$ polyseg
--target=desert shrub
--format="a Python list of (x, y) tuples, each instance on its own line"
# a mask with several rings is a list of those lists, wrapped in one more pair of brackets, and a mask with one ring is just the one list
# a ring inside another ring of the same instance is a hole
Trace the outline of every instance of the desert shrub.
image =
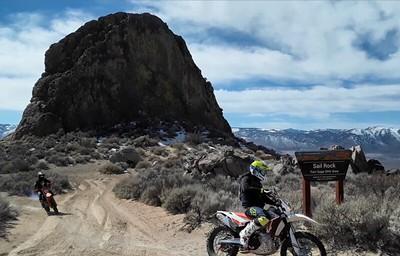
[(140, 148), (136, 148), (137, 153), (139, 153), (139, 155), (143, 157), (146, 156), (146, 152), (147, 153), (144, 149), (139, 147)]
[(238, 186), (237, 182), (229, 178), (221, 176), (211, 177), (205, 179), (200, 176), (196, 177), (184, 174), (182, 170), (173, 168), (158, 170), (148, 169), (132, 176), (129, 178), (119, 183), (114, 187), (114, 191), (117, 196), (121, 198), (138, 200), (151, 205), (162, 206), (172, 213), (187, 213), (185, 220), (189, 229), (193, 229), (205, 221), (208, 221), (215, 211), (225, 209), (231, 209), (238, 206)]
[[(52, 183), (52, 191), (57, 194), (61, 194), (65, 192), (65, 190), (68, 190), (72, 188), (72, 187), (67, 176), (54, 172), (47, 172), (47, 179), (49, 179)], [(35, 175), (35, 179), (36, 181), (36, 177)]]
[(85, 148), (92, 148), (92, 149), (96, 148), (97, 144), (97, 139), (95, 138), (81, 138), (79, 141), (80, 146), (84, 147)]
[(151, 138), (147, 135), (142, 136), (138, 137), (133, 140), (133, 145), (136, 147), (146, 147), (157, 146), (158, 144), (158, 140)]
[(236, 195), (230, 193), (225, 191), (213, 192), (215, 191), (200, 190), (193, 199), (191, 203), (191, 207), (189, 212), (185, 217), (184, 222), (185, 220), (187, 230), (191, 231), (201, 225), (202, 223), (207, 222), (212, 220), (216, 211), (221, 210), (233, 210), (238, 211), (240, 208), (240, 204), (239, 200)]
[(6, 229), (10, 226), (10, 222), (15, 221), (17, 218), (17, 213), (14, 209), (10, 207), (9, 203), (2, 197), (0, 197), (0, 238), (5, 238), (7, 234), (6, 231)]
[(157, 187), (153, 186), (148, 186), (150, 187), (146, 187), (142, 193), (141, 192), (140, 201), (153, 206), (161, 206), (162, 202), (160, 196), (160, 191)]
[(189, 185), (194, 183), (193, 179), (190, 176), (184, 175), (183, 176), (181, 171), (170, 169), (172, 170), (157, 170), (149, 169), (134, 175), (129, 178), (124, 180), (120, 183), (115, 186), (114, 191), (119, 197), (128, 199), (133, 199), (138, 200), (141, 196), (145, 189), (152, 186), (157, 187), (159, 190), (160, 197), (163, 198), (169, 193), (172, 188), (181, 187), (185, 185)]
[(31, 167), (28, 161), (22, 158), (19, 157), (8, 161), (5, 161), (4, 164), (1, 169), (1, 173), (8, 173), (23, 172), (27, 172), (31, 170)]
[(365, 197), (359, 197), (357, 200), (349, 201), (341, 205), (337, 205), (333, 202), (329, 200), (322, 201), (315, 213), (315, 217), (322, 225), (313, 227), (318, 235), (335, 245), (335, 247), (356, 247), (368, 250), (372, 250), (383, 249), (387, 243), (394, 238), (393, 234), (390, 230), (390, 215), (382, 209), (380, 203), (377, 198)]
[(186, 135), (185, 142), (186, 142), (193, 145), (197, 145), (202, 143), (203, 141), (203, 139), (200, 133), (189, 133)]
[(91, 158), (91, 157), (86, 155), (82, 156), (83, 155), (79, 155), (75, 157), (74, 158), (76, 163), (81, 164), (87, 163), (90, 162)]
[(8, 155), (13, 156), (20, 156), (18, 157), (26, 156), (29, 151), (29, 150), (31, 147), (32, 146), (28, 143), (24, 143), (20, 141), (17, 141), (13, 143), (8, 145)]
[(400, 175), (392, 176), (388, 176), (381, 174), (376, 174), (370, 175), (361, 173), (355, 175), (349, 176), (346, 182), (347, 187), (347, 194), (353, 196), (366, 195), (364, 196), (373, 195), (379, 197), (384, 197), (387, 190), (391, 188), (396, 190), (398, 195), (400, 192)]
[(139, 154), (135, 149), (136, 148), (128, 147), (116, 152), (110, 157), (110, 161), (114, 163), (121, 162), (127, 163), (130, 167), (134, 168), (139, 161), (141, 161), (141, 158)]
[(228, 176), (218, 175), (217, 176), (210, 178), (209, 179), (205, 181), (205, 186), (212, 191), (225, 191), (229, 192), (234, 195), (238, 195), (239, 189), (239, 185), (238, 180)]
[(392, 231), (395, 236), (400, 237), (400, 206), (398, 203), (397, 206), (393, 211), (390, 217), (389, 221), (390, 225), (389, 229)]
[[(11, 195), (30, 196), (33, 191), (35, 182), (37, 179), (37, 174), (34, 170), (30, 172), (11, 174), (6, 174), (1, 176), (0, 183), (0, 191), (7, 192)], [(69, 182), (67, 176), (55, 173), (56, 172), (46, 172), (48, 178), (52, 183), (52, 191), (58, 194), (62, 193), (66, 190), (71, 188), (71, 184)]]
[(81, 147), (78, 143), (74, 142), (70, 142), (72, 143), (67, 143), (65, 146), (66, 151), (69, 152), (77, 152)]
[(38, 159), (43, 159), (45, 158), (47, 154), (45, 150), (41, 148), (37, 148), (33, 153), (32, 151), (32, 156), (37, 158)]
[(59, 143), (54, 146), (54, 150), (61, 153), (65, 153), (69, 151), (67, 151), (67, 146), (66, 148), (65, 144), (61, 143)]
[(289, 175), (281, 176), (278, 183), (276, 184), (283, 190), (288, 190), (290, 191), (297, 190), (301, 189), (302, 180), (300, 175), (292, 174), (287, 174)]
[(103, 157), (99, 152), (93, 151), (90, 153), (89, 159), (90, 161), (90, 158), (95, 159), (103, 159)]
[(30, 170), (30, 165), (28, 161), (24, 159), (19, 158), (12, 161), (13, 166), (14, 168), (14, 172), (26, 172)]
[(166, 198), (165, 202), (163, 203), (163, 207), (164, 207), (170, 212), (174, 214), (187, 213), (191, 208), (192, 199), (195, 197), (199, 190), (200, 192), (202, 188), (195, 186), (183, 186), (185, 187), (181, 187), (173, 189), (172, 189)]
[(94, 153), (94, 148), (92, 147), (86, 147), (79, 144), (75, 142), (73, 143), (71, 143), (67, 144), (66, 149), (66, 151), (71, 152), (80, 153), (78, 154), (85, 155), (90, 155), (93, 151)]
[(54, 148), (57, 143), (57, 140), (55, 138), (48, 136), (43, 139), (39, 145), (44, 148), (47, 149)]
[(101, 145), (103, 148), (110, 149), (108, 150), (113, 149), (119, 149), (120, 145), (119, 147), (119, 144), (115, 143), (104, 143)]
[(4, 192), (8, 192), (11, 195), (30, 196), (32, 193), (35, 181), (36, 175), (32, 172), (28, 172), (24, 173), (12, 174), (2, 175), (2, 176), (0, 180), (0, 191)]
[(118, 145), (120, 141), (120, 138), (112, 136), (110, 137), (104, 138), (102, 142), (102, 143), (107, 144), (116, 144)]
[(172, 147), (180, 151), (184, 151), (185, 149), (185, 145), (182, 143), (175, 143), (171, 145)]
[(122, 199), (131, 199), (138, 200), (141, 196), (144, 190), (144, 187), (140, 180), (136, 176), (123, 180), (116, 185), (113, 189), (113, 191), (116, 195), (118, 197)]
[(34, 169), (37, 170), (48, 170), (49, 168), (49, 167), (46, 161), (42, 160), (38, 161), (34, 166)]
[(106, 174), (123, 174), (124, 172), (124, 170), (120, 167), (112, 163), (107, 163), (99, 167), (98, 171), (101, 173)]
[(151, 163), (145, 160), (143, 160), (139, 162), (135, 167), (137, 169), (146, 169), (150, 167), (151, 167)]
[(180, 165), (181, 161), (177, 159), (171, 158), (168, 159), (164, 161), (163, 162), (163, 167), (168, 169), (172, 168), (177, 167)]
[(90, 154), (94, 151), (93, 150), (92, 148), (80, 147), (78, 151), (77, 152), (82, 155), (92, 155)]
[(158, 147), (153, 147), (151, 148), (151, 152), (156, 155), (166, 157), (169, 155), (165, 147), (157, 146)]
[(50, 155), (45, 158), (47, 162), (51, 163), (57, 166), (67, 166), (74, 163), (73, 159), (70, 158), (70, 157), (63, 153), (59, 153), (55, 152), (54, 153)]

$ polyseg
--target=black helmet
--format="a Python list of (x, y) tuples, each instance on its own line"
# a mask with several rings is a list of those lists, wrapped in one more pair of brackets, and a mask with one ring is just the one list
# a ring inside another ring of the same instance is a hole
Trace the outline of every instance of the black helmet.
[(38, 178), (41, 179), (45, 178), (45, 174), (41, 172), (38, 172)]

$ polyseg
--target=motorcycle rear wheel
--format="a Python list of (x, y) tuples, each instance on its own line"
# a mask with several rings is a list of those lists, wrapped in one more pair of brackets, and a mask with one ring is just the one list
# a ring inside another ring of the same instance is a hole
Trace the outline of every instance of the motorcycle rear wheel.
[(221, 248), (218, 244), (218, 240), (229, 239), (237, 238), (239, 234), (237, 234), (230, 229), (224, 226), (216, 226), (210, 233), (207, 240), (207, 251), (209, 256), (217, 256), (221, 255), (228, 256), (235, 256), (238, 254), (239, 248), (237, 247), (232, 246), (228, 248), (225, 248), (221, 249)]
[[(305, 232), (297, 232), (296, 231), (295, 236), (300, 244), (301, 247), (303, 247), (302, 250), (306, 250), (311, 248), (305, 248), (307, 247), (305, 242), (312, 243), (313, 247), (311, 252), (305, 252), (305, 254), (304, 255), (310, 255), (315, 256), (313, 255), (322, 256), (327, 256), (326, 251), (322, 242), (315, 236), (309, 233)], [(281, 247), (281, 251), (280, 255), (283, 256), (293, 255), (294, 256), (303, 256), (303, 255), (297, 255), (293, 250), (290, 238), (288, 237), (289, 238), (285, 239)]]

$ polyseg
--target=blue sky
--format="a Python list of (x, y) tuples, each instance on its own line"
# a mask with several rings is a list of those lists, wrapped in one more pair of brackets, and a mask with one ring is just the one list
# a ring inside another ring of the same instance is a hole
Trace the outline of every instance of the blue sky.
[(400, 3), (387, 1), (367, 2), (334, 1), (288, 2), (256, 1), (162, 1), (60, 0), (56, 1), (40, 0), (2, 0), (0, 7), (0, 123), (18, 123), (23, 110), (30, 100), (32, 88), (44, 69), (44, 53), (49, 46), (75, 30), (85, 22), (113, 12), (121, 11), (134, 12), (150, 12), (162, 18), (175, 33), (183, 36), (196, 63), (206, 78), (212, 82), (217, 99), (231, 125), (243, 127), (315, 129), (322, 128), (361, 128), (369, 126), (400, 127)]

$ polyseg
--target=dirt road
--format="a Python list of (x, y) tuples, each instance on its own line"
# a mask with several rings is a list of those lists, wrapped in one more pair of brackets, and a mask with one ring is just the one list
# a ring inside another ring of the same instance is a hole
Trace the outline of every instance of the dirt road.
[[(25, 210), (18, 225), (12, 231), (10, 240), (12, 244), (12, 237), (17, 237), (26, 231), (32, 233), (29, 237), (26, 233), (23, 242), (18, 245), (18, 241), (14, 241), (14, 247), (8, 255), (96, 255), (100, 256), (107, 255), (133, 255), (141, 256), (150, 255), (154, 256), (163, 255), (206, 255), (204, 243), (205, 239), (204, 230), (199, 230), (190, 234), (180, 231), (183, 215), (170, 215), (163, 208), (147, 206), (141, 203), (116, 199), (112, 191), (114, 185), (121, 177), (106, 177), (98, 175), (95, 177), (83, 180), (73, 193), (58, 197), (59, 207), (63, 215), (59, 216), (42, 217), (45, 213), (40, 208)], [(7, 255), (6, 251), (1, 254)]]

